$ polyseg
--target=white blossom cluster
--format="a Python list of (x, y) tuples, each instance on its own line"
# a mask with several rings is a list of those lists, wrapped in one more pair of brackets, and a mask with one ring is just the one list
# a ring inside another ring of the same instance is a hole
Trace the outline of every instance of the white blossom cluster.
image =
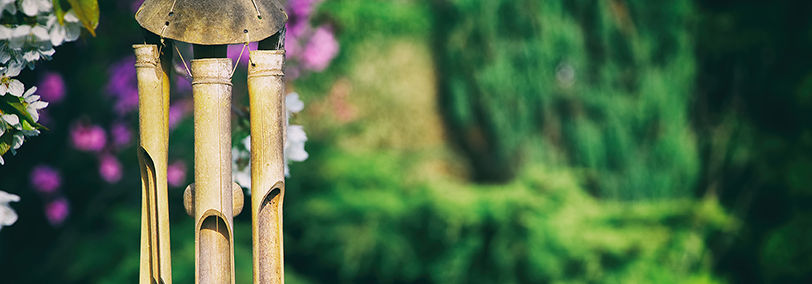
[[(41, 101), (39, 96), (34, 94), (38, 88), (32, 87), (26, 90), (24, 84), (16, 78), (25, 66), (32, 70), (38, 60), (50, 60), (55, 52), (54, 48), (64, 43), (77, 40), (81, 32), (81, 22), (72, 9), (68, 11), (59, 20), (55, 13), (52, 0), (0, 0), (0, 51), (0, 103), (3, 107), (0, 111), (0, 165), (4, 164), (3, 155), (7, 152), (14, 154), (22, 145), (26, 136), (35, 136), (39, 134), (39, 111), (48, 106), (47, 102)], [(9, 207), (7, 203), (20, 201), (18, 196), (0, 191), (0, 227), (13, 224), (17, 219), (16, 213)]]
[(15, 211), (9, 207), (9, 202), (17, 202), (20, 200), (19, 196), (5, 192), (6, 191), (0, 191), (0, 230), (4, 226), (9, 226), (16, 222), (18, 217)]
[[(304, 108), (304, 104), (300, 99), (298, 94), (294, 92), (286, 95), (285, 101), (286, 115), (286, 136), (284, 148), (284, 172), (285, 176), (290, 176), (288, 165), (290, 161), (305, 161), (309, 156), (305, 149), (305, 144), (307, 137), (301, 125), (290, 125), (289, 121), (292, 114), (300, 112)], [(232, 158), (233, 178), (236, 183), (243, 187), (248, 189), (249, 195), (251, 188), (251, 173), (250, 164), (242, 168), (239, 167), (237, 161), (250, 158), (250, 135), (241, 141), (246, 150), (245, 152), (236, 148), (232, 149)]]
[(7, 134), (5, 142), (0, 140), (0, 165), (4, 164), (3, 154), (9, 151), (14, 155), (23, 143), (25, 136), (34, 136), (39, 134), (36, 125), (39, 118), (38, 111), (44, 108), (49, 104), (40, 100), (39, 96), (35, 95), (36, 87), (31, 87), (26, 91), (23, 83), (16, 78), (22, 69), (26, 67), (33, 69), (36, 62), (40, 60), (49, 60), (55, 52), (54, 47), (70, 41), (77, 40), (81, 32), (81, 24), (75, 13), (71, 10), (64, 14), (61, 23), (55, 14), (51, 0), (0, 0), (0, 19), (4, 23), (12, 23), (0, 25), (0, 104), (6, 105), (5, 110), (13, 109), (17, 112), (4, 112), (0, 109), (0, 138)]
[(0, 0), (0, 19), (21, 13), (31, 20), (20, 24), (7, 26), (0, 24), (0, 64), (7, 66), (26, 66), (33, 70), (35, 62), (44, 59), (48, 61), (55, 52), (54, 47), (59, 46), (63, 43), (77, 40), (81, 32), (81, 23), (73, 10), (69, 10), (64, 16), (61, 24), (53, 10), (51, 0)]

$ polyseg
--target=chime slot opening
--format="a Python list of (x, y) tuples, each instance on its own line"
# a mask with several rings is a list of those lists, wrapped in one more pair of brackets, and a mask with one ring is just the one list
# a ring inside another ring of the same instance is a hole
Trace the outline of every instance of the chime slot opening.
[(278, 262), (282, 260), (281, 255), (278, 255), (281, 250), (281, 228), (279, 207), (281, 195), (281, 190), (278, 186), (269, 191), (266, 195), (261, 204), (257, 217), (257, 223), (259, 251), (259, 276), (259, 283), (275, 283), (273, 278), (279, 278), (282, 271), (273, 271), (281, 267)]
[(151, 277), (154, 282), (157, 277), (160, 281), (160, 249), (158, 228), (157, 195), (156, 172), (154, 163), (151, 157), (143, 147), (139, 147), (138, 153), (139, 163), (141, 174), (143, 201), (147, 212), (145, 212), (147, 220), (147, 239), (149, 250), (149, 266)]
[(199, 230), (199, 259), (198, 272), (200, 283), (230, 283), (232, 272), (232, 263), (230, 237), (229, 227), (223, 218), (215, 215), (211, 215), (206, 217), (201, 223)]

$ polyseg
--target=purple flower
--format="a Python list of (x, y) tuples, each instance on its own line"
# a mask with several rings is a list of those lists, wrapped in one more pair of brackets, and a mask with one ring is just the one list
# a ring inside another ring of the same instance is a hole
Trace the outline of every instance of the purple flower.
[[(179, 75), (175, 77), (175, 90), (179, 93), (187, 93), (191, 92), (192, 88), (191, 83), (187, 78), (187, 77)], [(186, 70), (185, 67), (181, 67), (185, 75)]]
[(115, 111), (121, 116), (126, 114), (137, 108), (138, 104), (138, 96), (136, 72), (134, 65), (135, 61), (134, 56), (128, 56), (110, 66), (109, 72), (110, 76), (106, 88), (106, 92), (113, 97), (115, 101), (114, 106)]
[(41, 96), (42, 100), (54, 103), (60, 102), (64, 98), (66, 91), (65, 84), (62, 76), (58, 73), (52, 72), (47, 72), (42, 78), (39, 84), (38, 89), (38, 94)]
[(30, 181), (35, 190), (39, 192), (48, 194), (53, 193), (61, 186), (61, 176), (57, 170), (52, 167), (45, 165), (39, 165), (34, 167), (30, 175)]
[(168, 165), (167, 172), (167, 178), (169, 185), (175, 187), (179, 187), (183, 186), (186, 179), (186, 175), (187, 167), (184, 161), (178, 160)]
[(97, 125), (87, 125), (82, 123), (78, 123), (73, 126), (70, 133), (73, 146), (79, 151), (97, 152), (103, 149), (106, 144), (106, 135), (104, 129)]
[(117, 147), (122, 147), (127, 145), (131, 142), (132, 136), (132, 132), (126, 124), (122, 123), (115, 123), (111, 128), (110, 133), (111, 131), (112, 140), (113, 144)]
[(331, 28), (326, 26), (321, 26), (317, 28), (302, 52), (301, 59), (303, 66), (308, 69), (316, 71), (323, 71), (337, 54), (339, 49), (338, 43), (334, 36)]
[(171, 130), (175, 128), (186, 115), (192, 110), (192, 106), (191, 102), (187, 99), (188, 100), (181, 100), (174, 103), (170, 105), (169, 112), (169, 119), (168, 123)]
[[(243, 66), (247, 66), (249, 59), (249, 50), (257, 50), (257, 42), (251, 42), (247, 48), (246, 46), (244, 51), (243, 48), (244, 44), (229, 45), (227, 49), (227, 54), (228, 58), (235, 60), (239, 56), (239, 65)], [(242, 51), (242, 56), (239, 55)]]
[(122, 166), (118, 159), (112, 155), (106, 154), (100, 157), (99, 172), (102, 178), (107, 182), (112, 184), (117, 182), (121, 179), (122, 175)]
[(52, 226), (59, 226), (62, 224), (69, 214), (69, 206), (68, 201), (64, 198), (60, 198), (51, 202), (46, 205), (45, 210), (46, 217)]
[(126, 1), (131, 4), (130, 8), (133, 13), (135, 13), (140, 7), (143, 4), (144, 0), (137, 0), (133, 1)]

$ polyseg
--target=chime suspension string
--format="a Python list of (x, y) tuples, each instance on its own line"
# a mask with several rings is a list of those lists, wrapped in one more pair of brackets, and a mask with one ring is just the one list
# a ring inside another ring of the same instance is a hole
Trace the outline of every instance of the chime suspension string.
[[(234, 77), (233, 76), (239, 64), (241, 58), (246, 48), (249, 47), (250, 39), (249, 34), (248, 36), (247, 30), (243, 30), (245, 31), (246, 40), (237, 59), (232, 68), (231, 74), (230, 77)], [(249, 57), (249, 63), (250, 61), (250, 55)], [(250, 47), (249, 50), (250, 52)]]
[(257, 13), (258, 20), (262, 18), (257, 5), (255, 1), (256, 0), (251, 0), (252, 3)]
[(192, 75), (190, 70), (185, 60), (182, 55), (177, 46), (177, 44), (174, 45), (176, 51), (180, 58), (186, 70), (188, 78), (192, 78)]

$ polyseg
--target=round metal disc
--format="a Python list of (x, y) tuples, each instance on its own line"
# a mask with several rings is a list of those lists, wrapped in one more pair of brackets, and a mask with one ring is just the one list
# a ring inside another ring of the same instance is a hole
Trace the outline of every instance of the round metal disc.
[(234, 44), (259, 41), (274, 34), (283, 28), (288, 16), (283, 9), (283, 5), (276, 0), (145, 0), (135, 15), (137, 22), (146, 29), (162, 37), (195, 44), (208, 45)]

